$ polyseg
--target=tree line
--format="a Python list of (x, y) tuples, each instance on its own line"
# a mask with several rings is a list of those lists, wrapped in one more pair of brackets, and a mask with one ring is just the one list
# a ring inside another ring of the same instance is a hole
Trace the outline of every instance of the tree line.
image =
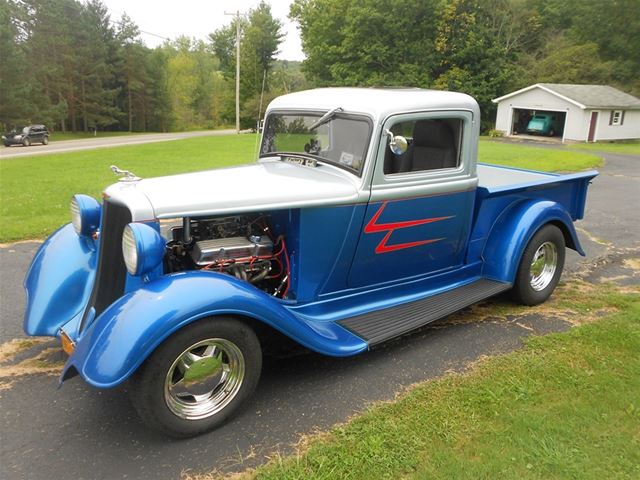
[(237, 21), (241, 31), (241, 126), (252, 127), (270, 99), (282, 93), (319, 86), (412, 86), (462, 91), (477, 97), (483, 111), (484, 129), (488, 128), (495, 108), (490, 99), (537, 82), (610, 84), (630, 93), (640, 96), (640, 0), (327, 0), (293, 0), (289, 17), (298, 23), (306, 59), (301, 63), (275, 60), (283, 35), (281, 21), (273, 17), (269, 5), (263, 1), (246, 14), (200, 41), (184, 36), (152, 49), (143, 44), (138, 26), (126, 15), (113, 20), (101, 0), (0, 0), (0, 123), (5, 127), (31, 122), (44, 123), (57, 130), (169, 131), (233, 125), (235, 117), (235, 46)]
[[(144, 46), (139, 28), (127, 15), (112, 20), (105, 5), (99, 0), (0, 0), (0, 95), (0, 124), (6, 128), (25, 123), (43, 123), (58, 131), (118, 130), (123, 131), (166, 131), (217, 127), (235, 122), (235, 23), (214, 32), (204, 41), (183, 36), (155, 48)], [(265, 83), (263, 105), (275, 95), (304, 87), (304, 79), (298, 63), (275, 60), (282, 37), (280, 21), (273, 18), (269, 5), (263, 1), (241, 18), (242, 123), (245, 128), (255, 125)]]
[(289, 14), (300, 25), (303, 49), (306, 55), (302, 70), (313, 85), (401, 85), (461, 91), (473, 95), (481, 105), (484, 129), (488, 129), (496, 109), (491, 99), (535, 83), (610, 84), (640, 97), (640, 0), (357, 0), (294, 0)]

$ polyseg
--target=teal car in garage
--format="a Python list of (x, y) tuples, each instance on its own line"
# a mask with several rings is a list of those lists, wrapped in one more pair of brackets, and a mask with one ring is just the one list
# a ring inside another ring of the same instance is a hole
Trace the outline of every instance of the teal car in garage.
[(528, 122), (526, 131), (530, 134), (537, 134), (541, 135), (554, 136), (561, 133), (562, 127), (560, 123), (558, 115), (547, 113), (538, 113)]

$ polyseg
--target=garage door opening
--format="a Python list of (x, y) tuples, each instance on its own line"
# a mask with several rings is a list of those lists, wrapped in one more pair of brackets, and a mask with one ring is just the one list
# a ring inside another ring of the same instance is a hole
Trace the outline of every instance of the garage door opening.
[(566, 112), (542, 110), (521, 109), (513, 108), (511, 135), (531, 135), (549, 137), (563, 138), (566, 119)]

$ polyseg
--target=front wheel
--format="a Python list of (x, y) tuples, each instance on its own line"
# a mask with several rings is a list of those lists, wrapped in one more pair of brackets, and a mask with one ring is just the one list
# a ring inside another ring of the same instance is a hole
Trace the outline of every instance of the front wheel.
[(143, 420), (151, 427), (174, 437), (190, 437), (218, 427), (236, 413), (253, 392), (259, 380), (262, 362), (260, 343), (253, 330), (242, 321), (226, 317), (217, 317), (201, 320), (180, 330), (163, 343), (145, 362), (131, 380), (130, 392), (133, 405)]
[(565, 244), (564, 237), (560, 229), (554, 225), (548, 224), (537, 231), (526, 247), (521, 258), (512, 292), (513, 299), (519, 303), (531, 306), (542, 303), (548, 299), (558, 284), (563, 269), (565, 257)]
[(23, 143), (22, 141), (23, 145), (23, 146), (27, 147), (31, 145), (31, 142), (29, 138), (24, 138)]

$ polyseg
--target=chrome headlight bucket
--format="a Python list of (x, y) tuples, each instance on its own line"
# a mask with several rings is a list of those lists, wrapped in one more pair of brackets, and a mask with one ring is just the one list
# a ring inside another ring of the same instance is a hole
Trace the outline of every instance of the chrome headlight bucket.
[(133, 276), (142, 275), (148, 273), (156, 267), (162, 262), (164, 255), (166, 242), (156, 229), (146, 224), (140, 223), (130, 223), (124, 229), (122, 239), (122, 249), (124, 261), (128, 272)]
[(90, 236), (98, 230), (100, 224), (101, 210), (100, 204), (92, 197), (85, 195), (78, 194), (73, 196), (70, 203), (71, 219), (74, 229), (78, 235), (83, 235)]

